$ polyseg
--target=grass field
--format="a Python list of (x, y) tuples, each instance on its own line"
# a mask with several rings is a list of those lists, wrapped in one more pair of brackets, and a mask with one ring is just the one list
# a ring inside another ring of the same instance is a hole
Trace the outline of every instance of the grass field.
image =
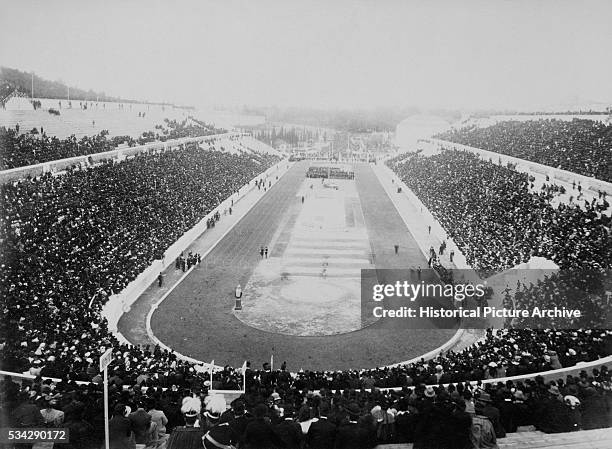
[[(219, 243), (187, 278), (176, 287), (153, 315), (151, 325), (156, 336), (167, 345), (186, 355), (205, 361), (214, 359), (217, 364), (228, 363), (239, 367), (246, 358), (256, 366), (269, 359), (273, 349), (276, 362), (287, 361), (289, 370), (365, 368), (389, 364), (417, 356), (441, 345), (454, 334), (454, 330), (385, 329), (375, 324), (366, 328), (337, 335), (317, 336), (284, 335), (254, 328), (237, 319), (232, 312), (234, 301), (233, 293), (236, 283), (246, 286), (260, 260), (259, 249), (261, 245), (270, 245), (270, 256), (281, 256), (288, 245), (288, 238), (301, 206), (300, 188), (309, 163), (303, 162), (295, 165)], [(425, 267), (427, 262), (369, 165), (357, 165), (355, 183), (376, 268), (405, 268), (419, 265)], [(394, 252), (394, 244), (400, 245), (399, 255)]]

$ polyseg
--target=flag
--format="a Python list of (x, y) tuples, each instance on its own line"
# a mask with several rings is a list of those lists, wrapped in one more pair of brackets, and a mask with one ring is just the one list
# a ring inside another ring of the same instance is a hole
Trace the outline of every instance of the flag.
[(246, 393), (246, 376), (247, 362), (246, 359), (242, 366), (243, 384), (243, 392)]
[(212, 391), (213, 387), (213, 375), (214, 363), (214, 359), (213, 359), (210, 364), (209, 368), (210, 380), (210, 388)]

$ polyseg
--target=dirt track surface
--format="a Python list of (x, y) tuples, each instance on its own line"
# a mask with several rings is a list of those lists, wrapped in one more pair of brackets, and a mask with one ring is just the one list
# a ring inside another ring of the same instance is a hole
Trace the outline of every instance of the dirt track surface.
[[(301, 198), (296, 195), (309, 163), (304, 162), (293, 166), (253, 208), (210, 252), (198, 267), (175, 288), (152, 316), (151, 326), (157, 338), (178, 352), (205, 361), (215, 360), (215, 364), (240, 366), (244, 360), (251, 360), (256, 367), (269, 359), (273, 349), (275, 364), (286, 360), (290, 370), (369, 368), (393, 363), (418, 356), (441, 345), (454, 334), (454, 330), (383, 329), (376, 325), (342, 335), (307, 337), (281, 335), (255, 329), (238, 320), (232, 313), (236, 283), (245, 286), (260, 258), (259, 247), (270, 243), (278, 229), (281, 234), (291, 227), (296, 207), (300, 207)], [(377, 268), (405, 268), (419, 265), (426, 268), (427, 263), (413, 238), (369, 166), (363, 164), (356, 167), (356, 181)], [(271, 254), (283, 250), (281, 246), (270, 248)], [(394, 254), (394, 244), (400, 245), (399, 255)]]

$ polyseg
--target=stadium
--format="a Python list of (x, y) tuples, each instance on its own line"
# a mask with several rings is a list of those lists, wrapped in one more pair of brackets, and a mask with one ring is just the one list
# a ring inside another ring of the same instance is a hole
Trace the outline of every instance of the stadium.
[[(612, 91), (599, 75), (611, 66), (599, 58), (589, 83), (576, 82), (576, 73), (546, 79), (536, 42), (518, 60), (534, 64), (532, 92), (510, 78), (523, 76), (517, 67), (492, 69), (522, 44), (501, 33), (492, 38), (501, 48), (478, 68), (490, 92), (483, 92), (467, 74), (474, 70), (469, 32), (457, 39), (456, 6), (350, 2), (324, 7), (313, 2), (290, 11), (274, 0), (260, 8), (208, 2), (133, 8), (113, 3), (116, 21), (93, 5), (77, 11), (71, 0), (54, 7), (10, 4), (14, 17), (29, 13), (35, 26), (30, 37), (4, 17), (1, 38), (19, 38), (24, 50), (12, 48), (0, 68), (0, 281), (0, 448), (235, 449), (336, 449), (604, 448), (612, 446)], [(517, 16), (545, 20), (528, 5), (503, 4), (504, 17), (475, 2), (465, 2), (476, 30), (490, 32), (492, 23), (511, 34)], [(610, 6), (593, 0), (594, 17), (545, 1), (542, 7), (578, 30), (598, 29)], [(438, 14), (441, 41), (422, 43), (409, 39), (430, 29), (411, 15), (425, 19)], [(461, 51), (452, 77), (430, 54)], [(583, 33), (576, 37), (585, 47), (611, 36)], [(300, 38), (286, 32), (299, 24), (319, 31)], [(103, 64), (103, 58), (122, 61), (121, 76)], [(64, 55), (48, 49), (70, 47), (76, 35), (83, 39)], [(577, 60), (583, 57), (576, 44), (566, 53)], [(226, 41), (212, 39), (225, 30), (233, 33)], [(409, 62), (394, 57), (398, 51), (413, 55)], [(80, 20), (91, 14), (101, 18), (99, 24)], [(328, 14), (313, 21), (312, 10)], [(155, 63), (145, 57), (155, 48)], [(55, 37), (53, 22), (63, 24)], [(531, 22), (520, 29), (529, 36)]]

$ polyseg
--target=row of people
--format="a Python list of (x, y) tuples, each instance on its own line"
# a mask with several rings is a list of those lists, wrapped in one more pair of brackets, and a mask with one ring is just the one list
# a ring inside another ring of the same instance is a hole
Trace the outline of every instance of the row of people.
[(354, 179), (354, 172), (351, 170), (347, 170), (336, 167), (332, 167), (314, 166), (309, 168), (306, 174), (306, 177), (311, 178), (318, 178), (341, 179)]
[[(252, 387), (229, 405), (221, 394), (209, 394), (208, 386), (184, 388), (121, 388), (111, 385), (109, 396), (111, 405), (110, 435), (111, 447), (120, 448), (141, 444), (150, 447), (174, 449), (228, 447), (258, 449), (288, 448), (292, 449), (371, 448), (380, 443), (412, 443), (414, 448), (496, 448), (498, 439), (527, 425), (548, 433), (567, 432), (609, 427), (612, 417), (612, 376), (605, 365), (589, 373), (585, 371), (547, 382), (540, 376), (523, 380), (481, 384), (456, 383), (438, 387), (421, 384), (396, 390), (309, 390), (281, 384)], [(0, 383), (3, 413), (14, 427), (64, 427), (70, 430), (70, 443), (65, 447), (86, 449), (99, 446), (103, 438), (103, 411), (100, 386), (38, 380), (20, 386), (8, 378)]]
[(528, 175), (491, 162), (482, 160), (470, 152), (449, 150), (430, 157), (417, 155), (407, 158), (391, 160), (389, 164), (439, 221), (443, 227), (461, 249), (469, 264), (482, 273), (498, 272), (529, 260), (533, 256), (541, 256), (552, 260), (562, 268), (588, 268), (595, 269), (612, 267), (612, 239), (610, 231), (612, 219), (592, 209), (584, 210), (575, 205), (560, 204), (556, 207), (551, 205), (551, 195), (548, 191), (532, 192), (532, 182)]
[(607, 181), (612, 183), (612, 152), (612, 124), (605, 124), (598, 121), (582, 119), (574, 119), (570, 121), (551, 119), (525, 121), (503, 121), (484, 128), (474, 126), (452, 130), (436, 135), (436, 138), (512, 156)]
[(127, 136), (108, 137), (109, 132), (105, 130), (93, 136), (87, 136), (77, 139), (74, 135), (64, 139), (60, 139), (54, 136), (48, 136), (42, 127), (28, 132), (22, 133), (18, 125), (14, 128), (0, 127), (0, 169), (3, 170), (66, 158), (93, 154), (113, 150), (120, 144), (127, 144), (131, 146), (140, 145), (157, 141), (164, 141), (186, 137), (198, 137), (221, 133), (225, 131), (212, 126), (189, 118), (182, 121), (171, 120), (165, 119), (164, 125), (157, 125), (155, 131), (145, 132), (137, 139)]
[(208, 150), (184, 148), (151, 155), (141, 155), (117, 163), (109, 162), (84, 170), (71, 169), (59, 176), (46, 174), (38, 178), (28, 178), (0, 186), (3, 205), (0, 232), (3, 242), (0, 246), (0, 296), (2, 300), (0, 335), (4, 341), (0, 356), (4, 369), (23, 371), (30, 367), (38, 353), (44, 354), (43, 361), (68, 372), (87, 368), (88, 359), (96, 358), (101, 347), (110, 347), (116, 344), (100, 314), (101, 307), (109, 296), (120, 292), (155, 260), (162, 259), (167, 248), (227, 198), (278, 160), (275, 156), (252, 153), (234, 154)]

